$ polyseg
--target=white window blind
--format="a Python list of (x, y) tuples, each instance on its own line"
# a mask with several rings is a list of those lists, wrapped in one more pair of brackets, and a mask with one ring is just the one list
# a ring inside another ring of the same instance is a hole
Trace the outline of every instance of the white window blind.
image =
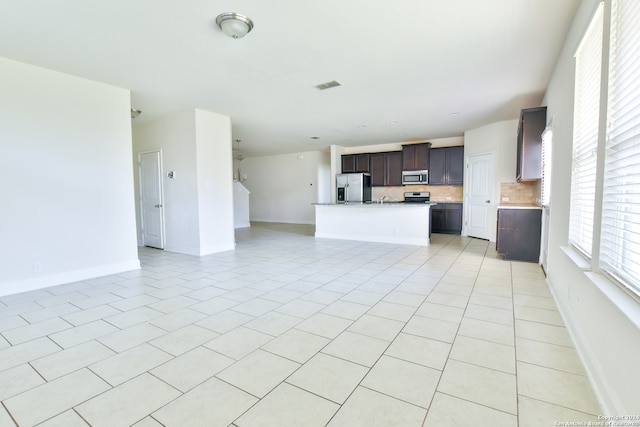
[(613, 0), (612, 7), (609, 65), (607, 129), (600, 257), (601, 268), (613, 275), (640, 294), (640, 0)]
[(592, 253), (595, 200), (597, 147), (600, 101), (602, 46), (603, 19), (602, 4), (600, 4), (578, 49), (576, 55), (575, 97), (574, 102), (574, 130), (570, 214), (569, 242), (589, 257)]
[(550, 202), (551, 167), (551, 158), (552, 148), (553, 132), (551, 128), (547, 127), (542, 135), (542, 155), (541, 153), (542, 162), (541, 197), (541, 206), (549, 206)]

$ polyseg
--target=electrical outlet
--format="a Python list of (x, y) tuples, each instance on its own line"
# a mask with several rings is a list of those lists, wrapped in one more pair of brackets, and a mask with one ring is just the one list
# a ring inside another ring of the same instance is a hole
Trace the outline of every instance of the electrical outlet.
[(36, 261), (33, 265), (33, 272), (36, 273), (40, 273), (42, 271), (42, 267), (41, 263), (37, 262)]
[(503, 197), (500, 199), (504, 202), (508, 202), (510, 200), (509, 197)]
[(447, 196), (446, 199), (447, 200), (452, 200), (452, 197), (451, 196)]

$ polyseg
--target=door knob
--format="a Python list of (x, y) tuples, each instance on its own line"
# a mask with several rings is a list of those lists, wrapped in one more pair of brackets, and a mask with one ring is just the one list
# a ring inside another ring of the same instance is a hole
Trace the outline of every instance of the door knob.
[(490, 200), (486, 200), (486, 203), (490, 203)]

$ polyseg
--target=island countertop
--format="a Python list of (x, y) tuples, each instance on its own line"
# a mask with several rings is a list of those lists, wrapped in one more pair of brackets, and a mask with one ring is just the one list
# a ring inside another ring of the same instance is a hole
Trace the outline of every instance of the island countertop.
[(313, 203), (313, 205), (318, 206), (329, 206), (350, 207), (367, 208), (371, 207), (375, 208), (386, 207), (427, 207), (432, 206), (438, 204), (435, 202), (417, 203), (395, 202), (386, 202), (382, 203), (374, 202), (353, 202), (351, 203)]

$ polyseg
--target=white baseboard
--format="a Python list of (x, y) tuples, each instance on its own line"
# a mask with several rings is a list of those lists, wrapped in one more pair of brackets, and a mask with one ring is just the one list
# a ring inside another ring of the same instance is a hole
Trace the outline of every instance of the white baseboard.
[(315, 221), (295, 221), (291, 220), (273, 219), (266, 219), (252, 218), (251, 221), (254, 222), (276, 223), (291, 224), (292, 224), (315, 225)]
[(81, 269), (45, 275), (33, 278), (4, 282), (0, 282), (0, 296), (8, 295), (30, 291), (63, 284), (76, 282), (89, 279), (140, 269), (140, 263), (138, 259), (83, 269)]
[(174, 252), (188, 255), (199, 256), (203, 256), (226, 251), (235, 250), (235, 241), (227, 245), (221, 245), (205, 247), (206, 248), (179, 246), (165, 245), (164, 251)]
[(199, 256), (204, 256), (216, 253), (235, 250), (235, 240), (232, 244), (224, 245), (211, 246), (203, 248), (200, 248), (200, 251)]

